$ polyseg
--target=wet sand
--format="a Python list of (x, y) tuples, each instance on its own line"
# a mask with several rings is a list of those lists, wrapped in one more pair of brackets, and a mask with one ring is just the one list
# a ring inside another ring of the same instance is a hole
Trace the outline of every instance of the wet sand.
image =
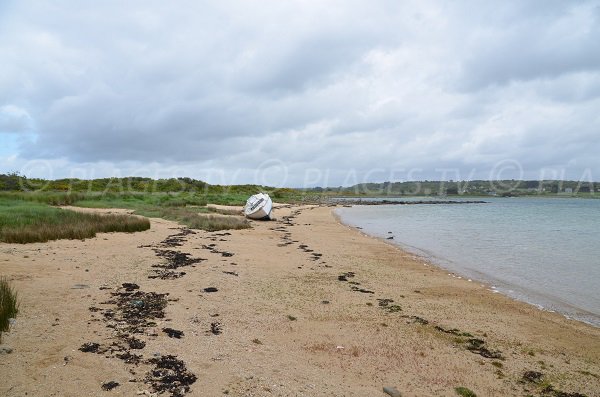
[(600, 389), (600, 330), (492, 293), (487, 286), (456, 278), (413, 255), (339, 223), (329, 207), (307, 207), (277, 208), (275, 222), (253, 222), (253, 229), (216, 232), (190, 231), (172, 222), (153, 218), (151, 230), (133, 234), (109, 233), (83, 241), (61, 241), (24, 245), (0, 244), (0, 273), (12, 279), (22, 299), (21, 311), (10, 333), (3, 334), (3, 345), (13, 347), (13, 353), (0, 355), (0, 396), (143, 396), (162, 391), (161, 395), (212, 396), (385, 396), (383, 386), (394, 386), (405, 396), (456, 396), (454, 387), (465, 386), (481, 396), (554, 396), (559, 391), (597, 396)]

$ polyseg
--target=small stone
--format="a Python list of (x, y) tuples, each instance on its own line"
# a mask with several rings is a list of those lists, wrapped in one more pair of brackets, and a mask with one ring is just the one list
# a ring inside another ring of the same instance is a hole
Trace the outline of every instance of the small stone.
[(13, 352), (13, 348), (12, 348), (8, 346), (0, 345), (0, 354), (11, 354)]
[(389, 386), (385, 386), (384, 388), (383, 386), (383, 392), (387, 394), (392, 397), (401, 397), (401, 395), (400, 391), (398, 391), (396, 387)]

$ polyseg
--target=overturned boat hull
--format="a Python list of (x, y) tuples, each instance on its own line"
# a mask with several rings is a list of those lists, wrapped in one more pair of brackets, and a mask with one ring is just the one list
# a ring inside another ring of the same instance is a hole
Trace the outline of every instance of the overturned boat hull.
[(245, 216), (249, 218), (258, 220), (263, 219), (267, 220), (271, 219), (273, 204), (271, 199), (268, 194), (263, 193), (259, 193), (250, 197), (247, 201), (244, 208), (244, 212)]

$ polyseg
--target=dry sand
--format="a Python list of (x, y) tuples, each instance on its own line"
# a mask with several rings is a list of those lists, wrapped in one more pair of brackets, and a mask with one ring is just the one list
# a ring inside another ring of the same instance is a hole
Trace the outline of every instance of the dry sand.
[[(178, 224), (155, 218), (149, 231), (132, 234), (102, 234), (84, 241), (59, 241), (24, 245), (0, 244), (0, 273), (12, 279), (21, 296), (21, 311), (11, 331), (3, 335), (3, 344), (14, 348), (13, 353), (0, 355), (0, 396), (121, 396), (150, 395), (152, 388), (145, 380), (151, 364), (129, 364), (114, 356), (120, 352), (88, 353), (77, 350), (85, 343), (94, 342), (105, 348), (120, 342), (114, 321), (106, 321), (105, 313), (118, 312), (112, 295), (124, 283), (137, 283), (143, 292), (169, 293), (165, 315), (133, 336), (146, 343), (145, 348), (130, 351), (147, 359), (175, 354), (197, 378), (187, 396), (384, 396), (383, 386), (395, 386), (405, 396), (457, 396), (453, 388), (464, 385), (481, 396), (540, 396), (542, 387), (551, 383), (556, 390), (600, 396), (600, 330), (495, 294), (479, 283), (458, 279), (408, 253), (340, 224), (327, 207), (295, 207), (276, 210), (277, 222), (253, 222), (253, 229), (212, 233), (201, 231), (183, 236), (183, 246), (167, 247), (161, 241), (182, 231)], [(164, 260), (152, 248), (184, 252), (207, 260), (174, 270), (187, 273), (173, 280), (148, 279)], [(541, 385), (521, 381), (525, 370), (544, 373)], [(165, 326), (184, 332), (182, 339), (170, 338), (162, 330)], [(121, 384), (109, 392), (100, 386), (110, 380)], [(483, 357), (500, 353), (503, 360)], [(218, 292), (203, 292), (207, 287), (216, 287)], [(473, 335), (454, 335), (443, 330)]]

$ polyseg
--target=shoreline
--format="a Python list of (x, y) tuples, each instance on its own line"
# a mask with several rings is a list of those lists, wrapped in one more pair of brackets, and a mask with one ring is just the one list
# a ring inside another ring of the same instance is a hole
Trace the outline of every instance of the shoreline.
[[(550, 384), (556, 390), (593, 396), (600, 387), (600, 333), (599, 329), (494, 293), (476, 283), (447, 276), (447, 271), (423, 264), (420, 258), (339, 222), (330, 207), (310, 205), (276, 209), (277, 222), (252, 222), (253, 229), (216, 232), (194, 231), (190, 233), (174, 222), (153, 218), (151, 230), (132, 234), (101, 234), (85, 241), (65, 240), (25, 245), (0, 244), (0, 262), (3, 274), (12, 279), (23, 301), (15, 326), (3, 336), (3, 343), (15, 349), (12, 354), (0, 355), (0, 373), (7, 382), (0, 386), (2, 396), (78, 395), (83, 387), (90, 395), (107, 396), (100, 386), (111, 380), (120, 384), (112, 393), (128, 395), (153, 391), (144, 379), (150, 366), (145, 360), (156, 356), (175, 355), (196, 378), (186, 396), (212, 395), (249, 396), (385, 396), (382, 387), (396, 386), (403, 396), (455, 396), (455, 387), (467, 387), (480, 395), (541, 396), (542, 384), (522, 380), (525, 373), (533, 371), (542, 374), (544, 387)], [(99, 354), (79, 351), (84, 343), (98, 343), (101, 347), (122, 342), (106, 310), (119, 311), (109, 300), (124, 296), (123, 283), (135, 283), (143, 292), (169, 293), (164, 316), (135, 335), (146, 347), (128, 352), (143, 357), (138, 365), (125, 362), (109, 350)], [(150, 278), (167, 259), (165, 251), (183, 252), (194, 263), (171, 271), (186, 273), (173, 279)], [(181, 339), (172, 338), (162, 330), (166, 327), (183, 332)]]
[[(501, 280), (494, 280), (490, 275), (486, 280), (484, 274), (476, 275), (471, 275), (463, 273), (459, 270), (454, 270), (444, 264), (444, 258), (441, 258), (415, 247), (409, 247), (397, 240), (392, 242), (383, 237), (381, 237), (364, 232), (363, 228), (344, 223), (334, 207), (331, 212), (339, 223), (357, 232), (363, 236), (375, 239), (390, 246), (398, 249), (402, 252), (413, 255), (429, 265), (435, 267), (443, 271), (447, 272), (448, 276), (459, 279), (464, 279), (470, 282), (474, 282), (486, 287), (492, 293), (498, 293), (517, 302), (526, 304), (544, 312), (559, 314), (568, 320), (576, 321), (596, 328), (600, 328), (600, 316), (551, 296), (546, 296), (540, 293), (529, 291), (516, 285), (512, 285)], [(553, 303), (557, 305), (556, 309), (548, 308), (542, 304), (526, 300), (532, 296), (544, 298), (547, 302)], [(580, 314), (577, 317), (560, 310), (560, 306), (565, 309), (570, 308)], [(521, 297), (514, 295), (520, 295), (516, 293), (511, 294), (509, 290), (514, 288), (521, 291)], [(586, 316), (596, 319), (586, 321), (584, 316)]]

